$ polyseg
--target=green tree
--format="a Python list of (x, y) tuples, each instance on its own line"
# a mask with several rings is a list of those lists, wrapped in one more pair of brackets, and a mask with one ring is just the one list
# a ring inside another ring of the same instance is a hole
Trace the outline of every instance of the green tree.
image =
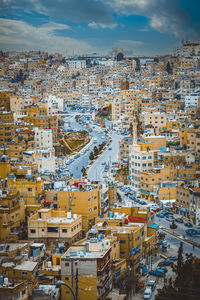
[(177, 225), (176, 225), (174, 220), (173, 220), (170, 226), (170, 227), (173, 231), (174, 234), (174, 231), (177, 227)]
[(90, 160), (94, 160), (94, 156), (93, 152), (90, 152), (89, 158)]
[(94, 154), (94, 156), (97, 156), (99, 154), (99, 150), (96, 145), (93, 150)]
[(83, 166), (81, 170), (82, 176), (85, 176), (86, 174), (86, 168)]
[(177, 300), (195, 300), (199, 299), (200, 291), (199, 279), (200, 277), (200, 258), (195, 257), (191, 254), (186, 254), (184, 260), (183, 255), (183, 243), (181, 243), (179, 248), (178, 255), (178, 259), (177, 264), (175, 264), (173, 268), (173, 273), (174, 271), (176, 277), (170, 278), (168, 284), (163, 287), (163, 288), (158, 290), (158, 294), (155, 297), (156, 300), (170, 299)]

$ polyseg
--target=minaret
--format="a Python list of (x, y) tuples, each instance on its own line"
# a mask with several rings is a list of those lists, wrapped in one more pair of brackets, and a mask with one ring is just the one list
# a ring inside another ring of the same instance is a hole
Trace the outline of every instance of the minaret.
[(135, 111), (133, 117), (133, 125), (132, 129), (133, 133), (133, 146), (136, 146), (137, 144), (137, 120), (135, 115)]

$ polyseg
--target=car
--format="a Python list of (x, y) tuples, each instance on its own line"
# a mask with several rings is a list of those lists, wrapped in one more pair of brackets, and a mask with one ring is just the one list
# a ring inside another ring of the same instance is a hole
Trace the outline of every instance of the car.
[(172, 266), (173, 264), (173, 260), (172, 260), (168, 258), (166, 260), (159, 262), (158, 266), (160, 267), (167, 266)]
[(195, 237), (197, 233), (195, 229), (187, 229), (186, 231), (186, 235), (188, 235), (194, 237)]
[(156, 284), (155, 280), (149, 280), (147, 284), (147, 287), (151, 287), (152, 291), (153, 289), (154, 291)]
[(185, 226), (190, 228), (193, 227), (192, 223), (188, 222), (183, 224), (185, 225)]
[(172, 222), (173, 220), (173, 218), (171, 218), (167, 217), (166, 220), (167, 221)]
[(144, 296), (143, 294), (144, 299), (150, 299), (152, 294), (152, 290), (151, 287), (146, 287), (145, 291), (144, 292)]
[(155, 216), (158, 216), (160, 218), (164, 218), (165, 216), (161, 213), (159, 213)]
[(178, 256), (170, 256), (167, 258), (171, 260), (174, 261), (178, 260)]
[(183, 220), (180, 218), (175, 218), (175, 222), (179, 223), (183, 223)]
[(166, 272), (167, 272), (167, 269), (165, 268), (157, 268), (156, 270), (152, 270), (148, 273), (151, 275), (157, 276), (160, 277), (164, 277)]

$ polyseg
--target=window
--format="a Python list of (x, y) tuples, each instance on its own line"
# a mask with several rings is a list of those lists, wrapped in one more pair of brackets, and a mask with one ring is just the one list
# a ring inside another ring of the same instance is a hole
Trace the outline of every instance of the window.
[(26, 294), (26, 290), (23, 290), (22, 292), (22, 296), (25, 296)]
[(28, 272), (26, 271), (22, 271), (22, 275), (25, 276), (29, 275), (28, 274)]
[(47, 232), (58, 233), (58, 227), (47, 227)]
[[(69, 265), (69, 263), (65, 263), (65, 266), (68, 267)], [(65, 278), (67, 280), (68, 280), (68, 276), (67, 279)]]
[(28, 188), (28, 191), (32, 191), (32, 188)]
[(89, 203), (91, 200), (91, 198), (89, 198), (88, 201)]
[(36, 234), (36, 230), (34, 229), (30, 229), (30, 233), (34, 234), (35, 232)]
[(146, 167), (146, 163), (143, 163), (142, 166), (145, 167)]
[(94, 209), (95, 211), (97, 208), (97, 206), (95, 206)]
[(91, 210), (93, 209), (89, 208), (89, 212), (93, 211)]
[(152, 166), (152, 163), (148, 163), (148, 166)]
[(62, 229), (63, 234), (64, 233), (67, 233), (69, 231), (66, 229)]
[(124, 240), (120, 240), (120, 244), (125, 244), (126, 241)]

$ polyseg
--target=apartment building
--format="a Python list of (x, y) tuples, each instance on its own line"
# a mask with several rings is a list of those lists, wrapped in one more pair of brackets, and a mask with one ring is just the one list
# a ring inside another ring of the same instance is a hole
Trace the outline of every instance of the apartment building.
[(146, 144), (139, 145), (137, 142), (137, 126), (136, 119), (133, 124), (133, 144), (130, 148), (129, 159), (129, 167), (130, 183), (135, 190), (139, 193), (140, 189), (140, 176), (141, 172), (147, 171), (152, 169), (154, 166), (154, 156), (155, 150), (151, 150), (150, 145)]
[(53, 139), (52, 130), (50, 129), (42, 129), (35, 127), (37, 128), (34, 128), (35, 135), (34, 136), (35, 148), (38, 149), (42, 149), (53, 148)]
[[(93, 238), (89, 239), (91, 240), (85, 242), (85, 245), (75, 246), (70, 247), (65, 254), (61, 257), (61, 279), (75, 291), (75, 295), (81, 299), (85, 300), (88, 299), (94, 300), (95, 299), (106, 299), (106, 297), (112, 289), (111, 262), (110, 256), (111, 250), (106, 239), (100, 240)], [(62, 299), (73, 299), (73, 296), (65, 286), (62, 286)]]
[(35, 241), (41, 241), (48, 245), (55, 245), (59, 242), (65, 242), (65, 246), (67, 247), (77, 240), (81, 239), (82, 235), (82, 216), (61, 210), (56, 210), (44, 208), (37, 211), (38, 212), (30, 216), (28, 220), (28, 238)]

